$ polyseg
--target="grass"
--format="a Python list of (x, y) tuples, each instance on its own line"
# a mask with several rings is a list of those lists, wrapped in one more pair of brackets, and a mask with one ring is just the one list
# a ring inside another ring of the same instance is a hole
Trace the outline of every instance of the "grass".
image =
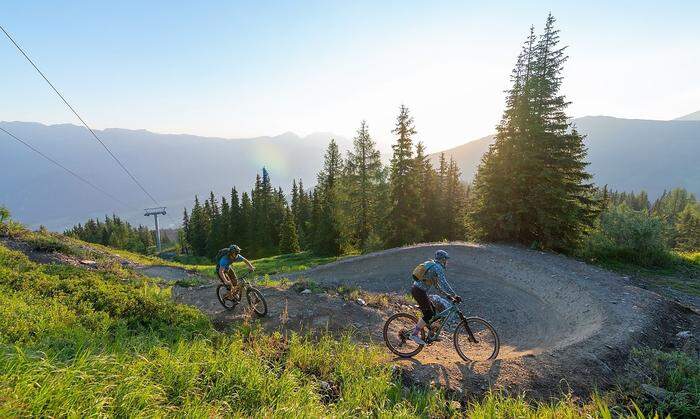
[(634, 400), (641, 410), (646, 411), (654, 410), (665, 416), (678, 417), (700, 417), (700, 359), (680, 352), (667, 353), (652, 349), (637, 349), (632, 352), (628, 365), (629, 374), (622, 383), (617, 392), (620, 399)]
[(684, 293), (696, 296), (700, 296), (700, 252), (689, 253), (671, 252), (669, 258), (670, 262), (664, 266), (654, 267), (645, 267), (617, 259), (599, 258), (587, 261), (610, 270), (626, 275), (633, 275), (651, 284), (662, 287), (669, 287)]
[(385, 354), (377, 347), (361, 348), (346, 339), (321, 338), (318, 342), (296, 334), (285, 340), (281, 334), (267, 335), (253, 326), (242, 326), (229, 336), (215, 331), (206, 317), (195, 309), (171, 302), (167, 291), (137, 280), (127, 283), (107, 273), (57, 265), (36, 265), (23, 255), (0, 246), (0, 417), (29, 416), (171, 416), (409, 416), (443, 416), (451, 413), (441, 392), (404, 389), (384, 360)]
[[(299, 253), (286, 254), (257, 259), (251, 261), (256, 268), (255, 275), (260, 276), (280, 274), (295, 272), (305, 270), (323, 264), (329, 263), (345, 257), (333, 257), (317, 256), (308, 251)], [(180, 263), (176, 266), (194, 270), (204, 275), (216, 278), (214, 262), (210, 264), (205, 264), (185, 265)], [(234, 263), (233, 268), (238, 272), (244, 272), (246, 268), (244, 263)]]

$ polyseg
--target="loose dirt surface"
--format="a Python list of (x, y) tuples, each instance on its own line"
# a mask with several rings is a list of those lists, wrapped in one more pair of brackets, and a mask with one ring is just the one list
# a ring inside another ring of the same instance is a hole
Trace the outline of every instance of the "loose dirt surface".
[[(440, 385), (457, 394), (472, 395), (493, 387), (516, 392), (527, 390), (532, 397), (544, 398), (570, 390), (577, 394), (586, 394), (595, 388), (606, 388), (622, 369), (628, 353), (635, 345), (660, 347), (671, 344), (674, 334), (697, 322), (696, 314), (651, 292), (634, 286), (624, 277), (566, 257), (508, 246), (452, 243), (448, 244), (429, 244), (393, 249), (343, 260), (301, 272), (283, 275), (291, 280), (308, 279), (329, 290), (342, 286), (358, 287), (365, 291), (392, 295), (394, 302), (383, 308), (368, 307), (329, 293), (300, 294), (297, 289), (263, 288), (271, 312), (262, 322), (267, 329), (289, 328), (309, 331), (328, 330), (334, 332), (349, 330), (360, 340), (380, 342), (383, 324), (387, 317), (397, 311), (417, 311), (399, 302), (410, 290), (410, 273), (415, 264), (430, 258), (438, 248), (446, 249), (452, 256), (448, 266), (448, 279), (457, 292), (465, 298), (462, 307), (467, 315), (483, 317), (492, 323), (500, 335), (501, 351), (497, 361), (466, 364), (454, 351), (451, 336), (426, 348), (412, 360), (392, 359), (405, 370), (406, 379), (420, 383)], [(222, 326), (244, 318), (242, 306), (231, 312), (223, 310), (216, 299), (214, 283), (198, 288), (175, 288), (174, 295), (178, 301), (197, 306), (212, 316), (216, 324)]]

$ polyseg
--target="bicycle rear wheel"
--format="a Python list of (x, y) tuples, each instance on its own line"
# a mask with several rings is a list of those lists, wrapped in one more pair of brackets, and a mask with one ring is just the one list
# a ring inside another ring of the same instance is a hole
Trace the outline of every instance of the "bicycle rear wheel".
[[(407, 358), (414, 356), (420, 352), (425, 347), (412, 341), (410, 336), (418, 320), (415, 316), (407, 313), (398, 313), (391, 316), (386, 322), (383, 329), (383, 336), (385, 343), (390, 350), (398, 356)], [(423, 330), (421, 332), (421, 338), (425, 341), (425, 334)]]
[(222, 306), (227, 310), (233, 310), (239, 302), (226, 296), (230, 289), (224, 284), (219, 284), (216, 291), (217, 297)]
[(469, 362), (474, 361), (485, 361), (495, 359), (498, 355), (500, 347), (500, 343), (499, 338), (494, 328), (486, 321), (477, 317), (471, 317), (463, 320), (456, 328), (453, 337), (455, 349), (462, 359)]
[(266, 301), (264, 297), (260, 291), (254, 288), (248, 288), (246, 291), (246, 297), (248, 304), (259, 317), (264, 317), (267, 313), (267, 305)]

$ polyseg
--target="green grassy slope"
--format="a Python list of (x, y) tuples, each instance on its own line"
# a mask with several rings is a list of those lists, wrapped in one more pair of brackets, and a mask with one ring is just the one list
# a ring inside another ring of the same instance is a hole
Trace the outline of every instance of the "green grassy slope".
[(31, 415), (51, 416), (136, 415), (252, 416), (267, 415), (390, 415), (405, 416), (449, 414), (441, 395), (436, 392), (404, 390), (377, 348), (360, 348), (345, 340), (322, 339), (316, 343), (295, 335), (286, 340), (280, 335), (266, 335), (250, 327), (243, 327), (230, 336), (215, 332), (208, 319), (195, 309), (171, 302), (167, 292), (143, 282), (109, 272), (99, 272), (58, 265), (36, 265), (23, 255), (0, 246), (0, 417)]

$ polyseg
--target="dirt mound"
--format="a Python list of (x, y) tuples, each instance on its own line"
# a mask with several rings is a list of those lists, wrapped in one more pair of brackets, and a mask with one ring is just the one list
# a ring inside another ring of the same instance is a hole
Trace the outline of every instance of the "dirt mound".
[[(486, 318), (496, 327), (501, 339), (502, 349), (497, 361), (466, 364), (453, 350), (451, 335), (427, 348), (412, 360), (391, 359), (403, 367), (407, 381), (418, 383), (441, 385), (459, 396), (475, 395), (493, 387), (515, 392), (528, 391), (529, 396), (539, 398), (559, 395), (562, 390), (584, 395), (596, 388), (605, 388), (621, 372), (631, 348), (643, 345), (660, 347), (673, 340), (675, 333), (688, 327), (689, 319), (696, 323), (697, 315), (653, 293), (636, 287), (626, 278), (566, 257), (507, 246), (451, 243), (447, 244), (429, 244), (393, 249), (343, 260), (298, 273), (279, 275), (293, 280), (310, 279), (326, 291), (303, 293), (293, 287), (262, 287), (268, 302), (269, 314), (261, 323), (270, 330), (284, 328), (305, 331), (352, 331), (359, 340), (380, 343), (382, 326), (387, 317), (397, 311), (416, 310), (400, 302), (409, 290), (411, 269), (419, 262), (430, 258), (439, 247), (449, 251), (452, 257), (448, 266), (448, 279), (458, 293), (464, 297), (463, 308), (466, 314)], [(173, 295), (177, 301), (196, 306), (208, 313), (220, 328), (245, 319), (244, 310), (224, 311), (215, 298), (215, 282), (201, 278), (207, 284), (188, 288), (174, 286)], [(357, 287), (366, 292), (390, 295), (389, 303), (379, 307), (371, 307), (333, 292), (340, 286)], [(140, 270), (145, 274), (171, 280), (192, 279), (192, 273), (169, 267), (148, 267)]]
[(684, 310), (654, 293), (632, 286), (626, 278), (566, 257), (507, 246), (452, 243), (420, 245), (389, 250), (343, 260), (289, 276), (310, 278), (322, 286), (355, 286), (369, 291), (404, 295), (409, 291), (411, 270), (418, 262), (431, 258), (436, 249), (446, 249), (452, 256), (448, 266), (448, 279), (457, 292), (464, 297), (463, 307), (466, 313), (486, 318), (496, 327), (502, 342), (501, 354), (496, 362), (467, 365), (452, 350), (450, 339), (428, 348), (411, 361), (402, 361), (410, 368), (410, 376), (422, 382), (437, 382), (454, 390), (471, 391), (493, 385), (507, 389), (535, 391), (537, 395), (545, 396), (569, 388), (577, 392), (584, 392), (596, 385), (604, 387), (621, 367), (630, 349), (641, 344), (659, 346), (678, 330), (674, 326), (683, 323)]

